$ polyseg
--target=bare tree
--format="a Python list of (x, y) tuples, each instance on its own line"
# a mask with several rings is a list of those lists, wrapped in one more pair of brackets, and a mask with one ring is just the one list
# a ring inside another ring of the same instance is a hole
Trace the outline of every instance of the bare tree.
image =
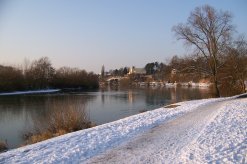
[(24, 88), (23, 84), (24, 82), (24, 78), (22, 72), (22, 70), (14, 67), (8, 66), (4, 66), (0, 65), (0, 92), (11, 91), (23, 90)]
[(218, 70), (221, 66), (220, 57), (223, 53), (223, 49), (228, 45), (231, 39), (231, 35), (233, 32), (234, 27), (231, 23), (233, 18), (229, 12), (217, 11), (212, 7), (208, 5), (205, 5), (201, 7), (196, 7), (194, 11), (190, 15), (188, 19), (186, 24), (179, 24), (173, 27), (173, 31), (174, 31), (176, 35), (178, 40), (184, 40), (186, 44), (195, 48), (199, 53), (199, 55), (204, 57), (209, 67), (209, 73), (213, 80), (215, 88), (215, 96), (218, 97), (220, 96), (218, 85)]
[(243, 93), (245, 92), (246, 85), (245, 87), (245, 81), (247, 77), (247, 44), (246, 40), (242, 37), (235, 41), (232, 46), (227, 48), (224, 67), (222, 67), (219, 73), (220, 78), (221, 82), (221, 88), (224, 88), (224, 93), (225, 91), (227, 95), (231, 95)]
[(26, 73), (26, 76), (28, 80), (32, 86), (31, 88), (36, 88), (41, 89), (48, 88), (51, 82), (54, 75), (55, 69), (53, 68), (51, 63), (48, 57), (43, 57), (38, 60), (33, 61), (30, 67)]

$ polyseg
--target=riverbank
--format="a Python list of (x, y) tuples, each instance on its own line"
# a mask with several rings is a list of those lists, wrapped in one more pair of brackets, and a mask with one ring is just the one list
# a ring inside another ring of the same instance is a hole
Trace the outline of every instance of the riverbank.
[(6, 96), (13, 95), (17, 95), (32, 94), (40, 94), (49, 93), (53, 93), (61, 91), (61, 89), (47, 89), (43, 90), (38, 90), (24, 91), (20, 91), (10, 92), (0, 93), (0, 96)]
[[(58, 163), (62, 162), (67, 163), (71, 162), (82, 163), (93, 161), (102, 163), (101, 159), (116, 161), (121, 163), (130, 160), (133, 162), (141, 162), (156, 160), (155, 162), (169, 161), (175, 156), (178, 161), (206, 162), (215, 161), (226, 161), (240, 162), (246, 160), (243, 153), (246, 152), (246, 136), (247, 128), (246, 124), (247, 118), (247, 98), (236, 99), (236, 97), (198, 100), (177, 103), (176, 106), (164, 107), (151, 111), (132, 116), (113, 122), (102, 125), (92, 128), (72, 133), (35, 144), (9, 151), (0, 155), (0, 163), (21, 163), (26, 162), (30, 163), (35, 162), (54, 163)], [(177, 128), (177, 126), (183, 125), (179, 122), (183, 122), (192, 133), (198, 135), (192, 135), (188, 137), (182, 142), (170, 143), (171, 147), (168, 146), (166, 150), (162, 147), (151, 147), (153, 142), (162, 146), (172, 141), (167, 141), (170, 138), (185, 136), (188, 134)], [(130, 148), (125, 146), (133, 142), (135, 139), (140, 141), (142, 139), (146, 139), (143, 144), (150, 143), (138, 150), (138, 143)], [(173, 127), (174, 133), (168, 133), (158, 129), (166, 126), (170, 123), (174, 123)], [(120, 151), (126, 152), (121, 154), (115, 154), (117, 157), (106, 155), (110, 152)], [(124, 155), (133, 150), (138, 153), (126, 158)], [(158, 127), (155, 133), (156, 138), (151, 139), (149, 134)], [(195, 118), (202, 118), (207, 114), (205, 119), (201, 120)], [(173, 145), (175, 145), (177, 151), (173, 150)], [(160, 141), (164, 142), (164, 144), (158, 143)], [(149, 138), (152, 142), (147, 142)], [(168, 135), (168, 138), (164, 137)]]

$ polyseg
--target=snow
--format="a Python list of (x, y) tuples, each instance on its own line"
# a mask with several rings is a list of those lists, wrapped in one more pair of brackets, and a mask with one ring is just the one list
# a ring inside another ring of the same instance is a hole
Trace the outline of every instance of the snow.
[(183, 162), (188, 163), (221, 162), (245, 163), (247, 159), (246, 155), (247, 149), (247, 98), (238, 99), (232, 97), (228, 98), (197, 100), (178, 103), (176, 108), (161, 108), (125, 118), (120, 120), (102, 125), (92, 128), (68, 134), (35, 144), (16, 149), (0, 154), (0, 163), (101, 163), (103, 162), (112, 163), (178, 163)]
[(27, 94), (31, 94), (46, 93), (51, 93), (60, 91), (60, 89), (47, 89), (45, 90), (40, 90), (26, 91), (18, 91), (14, 92), (0, 93), (0, 96), (13, 95), (18, 95)]
[(211, 162), (216, 163), (247, 163), (247, 124), (246, 126), (247, 120), (247, 98), (243, 99), (228, 101), (225, 106), (221, 109), (214, 120), (202, 130), (198, 138), (197, 138), (185, 148), (181, 156), (183, 162), (188, 163), (207, 163)]
[[(192, 111), (182, 116), (163, 124), (158, 125), (145, 133), (138, 136), (133, 139), (129, 142), (123, 144), (117, 147), (102, 153), (86, 161), (86, 163), (100, 163), (107, 160), (107, 163), (119, 163), (119, 161), (125, 161), (123, 163), (163, 163), (161, 162), (170, 163), (200, 163), (213, 162), (210, 160), (202, 160), (194, 161), (190, 160), (191, 157), (196, 156), (189, 151), (186, 151), (186, 147), (189, 145), (200, 136), (202, 129), (212, 121), (215, 120), (214, 119), (222, 109), (222, 105), (225, 106), (225, 101), (220, 101), (209, 104), (208, 102), (206, 106), (200, 106), (196, 111)], [(214, 134), (209, 138), (210, 142), (218, 134)], [(209, 148), (206, 148), (201, 151), (208, 153)], [(243, 147), (242, 152), (246, 151), (246, 148)], [(203, 136), (207, 136), (207, 133), (203, 133)], [(238, 154), (239, 157), (243, 156), (243, 154)], [(213, 148), (212, 144), (210, 144), (210, 148)], [(183, 155), (184, 151), (185, 153), (190, 155)], [(198, 159), (203, 159), (202, 156)], [(208, 128), (211, 129), (212, 127)]]

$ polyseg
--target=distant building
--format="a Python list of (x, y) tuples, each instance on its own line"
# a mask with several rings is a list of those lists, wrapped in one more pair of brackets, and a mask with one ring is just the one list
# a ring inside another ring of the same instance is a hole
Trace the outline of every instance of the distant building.
[(101, 69), (101, 77), (104, 77), (105, 75), (105, 69), (104, 64)]
[(177, 74), (177, 69), (173, 69), (172, 68), (171, 75), (173, 75)]
[(137, 68), (133, 67), (129, 69), (129, 74), (128, 72), (129, 75), (134, 74), (135, 74), (138, 75), (136, 74), (141, 75), (145, 75), (146, 73), (146, 72), (145, 68)]

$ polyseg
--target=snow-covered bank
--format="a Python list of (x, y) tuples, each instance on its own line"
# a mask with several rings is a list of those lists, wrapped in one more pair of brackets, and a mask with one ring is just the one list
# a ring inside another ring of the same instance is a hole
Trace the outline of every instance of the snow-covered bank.
[[(196, 113), (197, 109), (206, 108), (210, 105), (221, 102), (226, 100), (230, 101), (234, 98), (221, 98), (219, 99), (213, 99), (197, 100), (178, 103), (180, 106), (173, 108), (160, 108), (153, 111), (146, 112), (113, 122), (92, 128), (72, 133), (35, 144), (9, 151), (0, 155), (0, 163), (74, 163), (82, 163), (99, 154), (131, 140), (135, 138), (135, 136), (143, 134), (149, 131), (150, 129), (167, 123), (178, 118), (181, 118), (188, 113)], [(243, 105), (239, 107), (246, 107), (246, 101), (242, 102), (242, 101), (247, 99), (238, 99), (242, 100), (239, 104)], [(185, 151), (182, 157), (186, 161), (187, 155)], [(242, 114), (246, 120), (246, 114), (242, 113)], [(243, 129), (246, 137), (246, 129)], [(160, 160), (165, 160), (165, 158), (160, 158)], [(215, 116), (217, 114), (211, 114)], [(186, 122), (186, 119), (182, 120)], [(197, 129), (201, 129), (199, 126)], [(143, 154), (146, 151), (142, 151)], [(123, 160), (118, 162), (124, 162)], [(243, 126), (246, 128), (246, 125)]]
[(18, 91), (14, 92), (0, 93), (0, 96), (12, 95), (16, 95), (29, 94), (34, 94), (47, 93), (51, 93), (58, 92), (61, 90), (59, 89), (48, 89), (44, 90), (40, 90), (26, 91)]

